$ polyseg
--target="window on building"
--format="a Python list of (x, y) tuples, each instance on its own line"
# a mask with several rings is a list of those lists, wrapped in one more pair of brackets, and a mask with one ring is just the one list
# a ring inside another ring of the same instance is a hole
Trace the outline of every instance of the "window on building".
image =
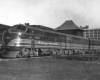
[(97, 30), (94, 30), (94, 34), (97, 34)]
[(93, 30), (90, 30), (90, 33), (93, 33)]
[(90, 35), (90, 38), (93, 38), (93, 35)]
[(100, 30), (98, 30), (98, 34), (100, 34)]
[(94, 38), (97, 38), (97, 35), (94, 34)]

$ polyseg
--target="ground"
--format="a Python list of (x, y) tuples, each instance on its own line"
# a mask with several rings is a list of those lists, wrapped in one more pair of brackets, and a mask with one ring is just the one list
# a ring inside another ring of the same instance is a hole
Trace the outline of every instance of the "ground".
[(26, 59), (9, 59), (1, 60), (0, 63), (0, 80), (100, 80), (100, 60), (90, 61), (84, 61), (72, 60), (68, 60), (64, 58), (65, 59), (60, 58), (46, 57), (34, 57), (36, 58)]

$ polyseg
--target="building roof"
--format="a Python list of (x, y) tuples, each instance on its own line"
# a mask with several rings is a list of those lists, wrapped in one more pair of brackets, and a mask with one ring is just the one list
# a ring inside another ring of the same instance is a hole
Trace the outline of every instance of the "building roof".
[(55, 29), (58, 30), (67, 30), (78, 29), (83, 30), (78, 26), (71, 20), (68, 20), (66, 21), (60, 26)]

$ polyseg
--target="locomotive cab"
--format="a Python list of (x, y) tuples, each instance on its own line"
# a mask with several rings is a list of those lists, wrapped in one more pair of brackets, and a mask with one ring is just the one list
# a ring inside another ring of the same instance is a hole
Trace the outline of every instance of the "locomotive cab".
[(27, 33), (24, 33), (27, 31), (27, 27), (26, 27), (22, 25), (18, 25), (20, 26), (15, 26), (11, 28), (7, 29), (9, 30), (4, 31), (3, 35), (3, 39), (1, 34), (0, 38), (1, 37), (2, 38), (2, 42), (5, 44), (3, 44), (2, 57), (6, 58), (5, 57), (7, 58), (8, 57), (17, 57), (17, 56), (23, 49), (24, 48), (28, 48), (26, 47), (30, 48), (29, 47), (31, 48), (31, 35)]

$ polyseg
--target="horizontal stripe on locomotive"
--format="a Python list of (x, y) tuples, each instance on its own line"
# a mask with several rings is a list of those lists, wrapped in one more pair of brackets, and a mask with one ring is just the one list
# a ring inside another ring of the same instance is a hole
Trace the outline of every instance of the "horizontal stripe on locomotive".
[(17, 44), (18, 45), (20, 43), (26, 43), (31, 44), (31, 40), (27, 39), (23, 39), (17, 38), (19, 39), (14, 39), (10, 41), (7, 45), (8, 46), (15, 46)]
[[(9, 42), (7, 46), (13, 46), (21, 44), (31, 45), (31, 40), (29, 39), (22, 39), (18, 38), (20, 39), (14, 39)], [(45, 41), (35, 40), (36, 41), (32, 43), (37, 44), (52, 45), (60, 45), (60, 43), (56, 42), (49, 42)], [(33, 41), (34, 41), (34, 40), (33, 39)]]
[[(65, 48), (65, 46), (61, 46), (49, 45), (40, 45), (38, 44), (33, 46), (36, 48)], [(78, 49), (76, 48), (81, 49), (85, 49), (89, 47), (78, 46), (80, 47), (76, 46), (66, 46), (66, 48)], [(22, 47), (31, 48), (31, 45), (19, 45), (21, 46), (16, 45), (16, 47)], [(12, 47), (13, 47), (13, 46), (12, 45)]]
[(51, 42), (47, 41), (49, 42), (45, 41), (35, 40), (35, 44), (39, 44), (50, 45), (60, 45), (60, 43), (58, 42)]
[[(59, 47), (61, 46), (53, 45), (48, 45), (36, 44), (37, 45), (33, 45), (35, 48), (35, 46), (42, 47)], [(16, 47), (23, 47), (29, 48), (33, 47), (30, 45), (23, 45), (19, 44), (21, 45), (14, 45), (15, 48)], [(9, 46), (12, 47), (13, 47), (13, 46)]]
[[(40, 45), (36, 45), (32, 48), (56, 48), (61, 49), (59, 48), (64, 48), (66, 47), (54, 46), (46, 46)], [(10, 45), (9, 50), (21, 50), (23, 48), (31, 48), (31, 46), (25, 46), (15, 47), (11, 46)]]
[(33, 47), (38, 48), (60, 48), (60, 46), (50, 45), (36, 45)]
[[(32, 44), (35, 46), (36, 45), (47, 46), (61, 46), (59, 45), (55, 45), (43, 44)], [(20, 46), (33, 46), (31, 44), (23, 43), (19, 43)], [(16, 45), (17, 45), (17, 44), (16, 43)]]

